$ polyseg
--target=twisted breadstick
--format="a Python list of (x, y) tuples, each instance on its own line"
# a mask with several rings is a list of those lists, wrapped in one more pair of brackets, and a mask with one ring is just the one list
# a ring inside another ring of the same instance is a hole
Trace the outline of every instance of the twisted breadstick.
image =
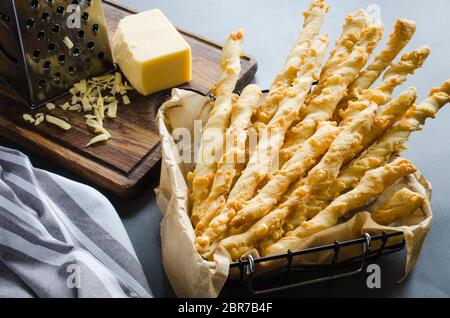
[(334, 48), (331, 52), (329, 57), (322, 69), (318, 85), (314, 89), (314, 90), (306, 99), (305, 105), (309, 105), (312, 100), (321, 94), (322, 91), (325, 87), (327, 77), (331, 75), (334, 71), (338, 69), (340, 64), (350, 55), (353, 49), (358, 42), (361, 41), (363, 35), (363, 31), (368, 27), (371, 21), (368, 14), (365, 10), (361, 9), (346, 16), (346, 20), (343, 26), (342, 32), (339, 38), (336, 42)]
[[(404, 54), (399, 62), (391, 66), (385, 74), (382, 83), (374, 90), (370, 94), (375, 102), (380, 106), (385, 104), (391, 100), (394, 89), (405, 82), (408, 75), (414, 73), (417, 69), (421, 67), (430, 53), (430, 48), (423, 46), (411, 52)], [(349, 102), (345, 110), (341, 110), (340, 115), (344, 123), (349, 120), (362, 109), (365, 107), (364, 98), (358, 97), (358, 100)], [(355, 94), (364, 95), (364, 93), (357, 93), (355, 90)]]
[(316, 129), (317, 122), (330, 119), (336, 106), (346, 93), (347, 87), (365, 64), (376, 45), (381, 38), (382, 29), (382, 25), (375, 23), (368, 27), (363, 33), (361, 42), (345, 60), (340, 64), (338, 68), (326, 81), (323, 89), (320, 95), (313, 99), (308, 106), (308, 113), (302, 121), (288, 131), (286, 140), (280, 153), (281, 163), (284, 163), (291, 158), (304, 141), (312, 135)]
[(392, 62), (408, 43), (414, 34), (416, 29), (416, 24), (413, 22), (406, 19), (398, 19), (390, 36), (386, 46), (375, 58), (373, 62), (364, 70), (357, 77), (348, 88), (348, 95), (339, 104), (336, 109), (333, 119), (337, 119), (339, 116), (339, 112), (346, 109), (349, 101), (354, 101), (357, 97), (357, 91), (370, 88), (384, 71)]
[(427, 118), (434, 117), (437, 112), (446, 104), (450, 101), (450, 80), (448, 80), (439, 87), (433, 89), (428, 98), (418, 105), (410, 108), (402, 119), (398, 122), (383, 135), (376, 144), (371, 147), (363, 154), (348, 165), (340, 174), (333, 187), (338, 194), (354, 187), (368, 170), (376, 168), (384, 164), (391, 158), (394, 153), (402, 151), (406, 149), (405, 145), (413, 131), (419, 130)]
[(303, 205), (307, 199), (313, 197), (317, 191), (321, 191), (330, 186), (338, 175), (342, 164), (354, 155), (363, 139), (363, 135), (368, 132), (372, 124), (374, 114), (376, 107), (374, 106), (362, 112), (355, 121), (338, 135), (318, 165), (313, 168), (305, 179), (304, 186), (296, 189), (287, 201), (281, 204), (273, 211), (266, 215), (249, 228), (247, 232), (229, 237), (221, 241), (220, 245), (227, 249), (233, 259), (236, 259), (251, 249), (254, 248), (257, 242), (273, 234), (274, 231), (278, 231), (282, 226), (286, 217), (292, 212), (295, 207)]
[(236, 233), (243, 232), (241, 226), (252, 222), (259, 219), (268, 213), (277, 203), (290, 184), (307, 172), (328, 149), (340, 130), (336, 126), (330, 122), (322, 122), (315, 134), (304, 143), (295, 154), (271, 179), (258, 193), (255, 197), (248, 202), (243, 209), (239, 211), (237, 215), (231, 220), (231, 232)]
[(266, 97), (263, 103), (259, 107), (257, 115), (257, 120), (262, 123), (267, 124), (273, 116), (278, 108), (280, 102), (283, 98), (287, 90), (294, 80), (302, 64), (306, 53), (310, 46), (311, 42), (319, 33), (324, 20), (324, 18), (330, 7), (322, 0), (314, 0), (307, 11), (303, 13), (304, 17), (304, 22), (302, 30), (287, 58), (283, 69), (276, 77), (270, 88), (270, 92)]
[(326, 36), (314, 41), (308, 55), (308, 57), (298, 73), (298, 77), (293, 85), (289, 90), (286, 96), (282, 101), (278, 110), (261, 135), (258, 145), (255, 151), (252, 155), (247, 166), (231, 191), (225, 207), (218, 216), (212, 220), (207, 230), (200, 236), (196, 240), (196, 248), (206, 258), (210, 256), (215, 249), (215, 243), (224, 237), (228, 228), (229, 223), (241, 206), (243, 201), (248, 200), (253, 196), (258, 186), (269, 174), (276, 160), (286, 131), (291, 124), (304, 100), (314, 79), (314, 75), (317, 69), (323, 60), (328, 41)]
[(314, 234), (329, 228), (337, 224), (339, 218), (349, 211), (357, 209), (366, 205), (371, 199), (375, 198), (383, 192), (396, 181), (401, 178), (413, 173), (417, 170), (412, 163), (405, 159), (398, 159), (393, 162), (382, 167), (368, 172), (355, 189), (339, 197), (335, 200), (326, 208), (308, 222), (303, 222), (301, 226), (290, 232), (276, 243), (263, 250), (262, 255), (271, 255), (284, 253), (288, 250), (296, 250), (304, 240), (306, 238)]
[(231, 188), (233, 179), (234, 179), (240, 167), (239, 163), (245, 158), (245, 150), (247, 138), (247, 130), (251, 125), (251, 117), (258, 104), (260, 98), (262, 94), (259, 85), (248, 85), (243, 91), (241, 95), (233, 107), (230, 126), (227, 131), (226, 136), (226, 150), (219, 163), (214, 179), (211, 190), (208, 197), (201, 205), (206, 211), (201, 213), (201, 218), (196, 227), (196, 231), (197, 235), (201, 234), (212, 218), (216, 216), (224, 206), (226, 198)]
[(424, 205), (426, 198), (420, 194), (412, 191), (407, 188), (403, 188), (390, 197), (387, 202), (378, 208), (372, 213), (372, 217), (374, 221), (381, 225), (387, 226), (397, 221), (402, 218), (410, 215), (418, 209)]
[(243, 31), (236, 31), (230, 35), (224, 46), (220, 61), (220, 66), (222, 70), (222, 77), (213, 90), (213, 93), (216, 97), (214, 108), (204, 128), (196, 166), (194, 171), (189, 177), (192, 181), (192, 197), (193, 205), (191, 219), (195, 226), (201, 217), (198, 207), (208, 196), (215, 172), (217, 167), (217, 163), (220, 159), (224, 141), (224, 133), (229, 123), (232, 106), (232, 93), (238, 80), (241, 70), (240, 58), (241, 50), (241, 45), (243, 41)]

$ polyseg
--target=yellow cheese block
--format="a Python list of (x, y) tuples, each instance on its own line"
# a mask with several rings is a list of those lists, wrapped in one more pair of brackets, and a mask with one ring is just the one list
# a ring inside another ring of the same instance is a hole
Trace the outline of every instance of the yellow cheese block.
[(155, 9), (149, 11), (125, 17), (120, 21), (116, 32), (113, 38), (112, 48), (114, 56), (122, 71), (133, 86), (139, 93), (146, 95), (183, 84), (191, 80), (192, 69), (191, 54), (191, 48), (187, 42), (159, 9)]

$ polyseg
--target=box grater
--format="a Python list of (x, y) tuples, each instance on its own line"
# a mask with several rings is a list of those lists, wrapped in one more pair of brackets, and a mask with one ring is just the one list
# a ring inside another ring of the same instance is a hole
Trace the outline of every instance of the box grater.
[(101, 0), (0, 0), (0, 76), (25, 102), (32, 109), (36, 108), (65, 94), (78, 81), (112, 71), (114, 67)]

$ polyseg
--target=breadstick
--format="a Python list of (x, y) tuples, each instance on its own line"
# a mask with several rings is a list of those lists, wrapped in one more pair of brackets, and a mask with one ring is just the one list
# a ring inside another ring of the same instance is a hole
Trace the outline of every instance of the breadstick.
[(303, 222), (301, 226), (290, 232), (276, 243), (266, 248), (262, 253), (264, 255), (271, 255), (284, 253), (288, 250), (296, 250), (304, 240), (305, 238), (329, 228), (337, 224), (339, 218), (348, 212), (364, 206), (383, 192), (396, 181), (401, 178), (413, 173), (417, 170), (412, 163), (405, 159), (399, 158), (393, 162), (382, 167), (368, 172), (355, 189), (339, 197), (335, 200), (326, 208), (309, 221)]
[(407, 188), (403, 188), (390, 197), (387, 202), (375, 210), (371, 215), (374, 221), (381, 225), (387, 226), (397, 221), (402, 218), (410, 215), (421, 207), (422, 207), (426, 200), (426, 198), (420, 194), (412, 191)]
[(304, 204), (305, 200), (314, 196), (317, 191), (321, 191), (331, 185), (339, 173), (342, 163), (352, 157), (357, 150), (362, 140), (364, 134), (368, 132), (371, 126), (376, 107), (374, 106), (362, 112), (355, 121), (338, 135), (318, 165), (313, 168), (305, 179), (304, 186), (295, 190), (289, 199), (273, 211), (266, 215), (249, 228), (247, 232), (229, 237), (221, 241), (221, 246), (228, 250), (233, 260), (255, 247), (256, 243), (274, 233), (273, 232), (281, 229), (285, 219), (293, 210), (296, 207)]
[(307, 172), (328, 149), (332, 142), (336, 137), (339, 131), (334, 123), (328, 122), (319, 123), (318, 131), (302, 145), (296, 153), (271, 179), (258, 193), (255, 197), (248, 202), (243, 209), (239, 211), (237, 215), (232, 219), (231, 223), (233, 234), (233, 227), (238, 230), (235, 232), (243, 232), (239, 227), (246, 223), (250, 223), (261, 218), (269, 212), (277, 203), (290, 184)]
[(201, 234), (204, 229), (223, 207), (227, 196), (231, 188), (233, 179), (239, 171), (237, 171), (240, 167), (239, 163), (245, 158), (245, 149), (247, 138), (247, 130), (251, 125), (251, 117), (257, 106), (262, 93), (259, 85), (248, 85), (243, 91), (239, 98), (233, 106), (230, 126), (227, 130), (226, 137), (226, 147), (225, 152), (220, 161), (216, 172), (211, 190), (207, 199), (201, 203), (200, 211), (203, 208), (206, 212), (199, 212), (200, 220), (197, 224), (196, 229), (196, 234)]
[(391, 158), (394, 153), (402, 151), (406, 149), (405, 145), (413, 131), (419, 130), (427, 118), (433, 118), (438, 111), (446, 104), (450, 101), (450, 80), (448, 80), (439, 87), (433, 89), (428, 98), (418, 105), (410, 108), (402, 119), (391, 128), (381, 137), (377, 143), (343, 169), (333, 187), (338, 194), (354, 187), (368, 170), (376, 168), (384, 164)]
[(198, 154), (197, 163), (194, 171), (189, 177), (192, 181), (192, 199), (193, 203), (192, 214), (192, 221), (195, 225), (200, 219), (198, 208), (201, 202), (207, 198), (217, 166), (217, 163), (221, 156), (224, 140), (224, 134), (230, 119), (232, 104), (232, 94), (240, 74), (241, 70), (240, 59), (241, 49), (241, 45), (243, 41), (243, 31), (236, 31), (230, 35), (224, 46), (220, 61), (220, 66), (222, 70), (222, 75), (220, 80), (212, 91), (216, 97), (214, 108), (211, 112), (210, 117), (203, 130), (202, 138), (200, 148)]
[(368, 14), (365, 10), (361, 9), (348, 15), (343, 26), (342, 32), (333, 49), (325, 65), (323, 66), (318, 84), (307, 98), (305, 105), (309, 105), (312, 100), (321, 94), (322, 91), (325, 87), (325, 83), (328, 76), (338, 69), (340, 64), (349, 56), (355, 46), (361, 39), (364, 31), (369, 25), (371, 21)]
[(251, 198), (254, 194), (258, 186), (269, 174), (276, 160), (286, 131), (291, 124), (304, 100), (314, 79), (314, 75), (317, 69), (322, 62), (328, 42), (327, 36), (314, 41), (307, 60), (307, 63), (302, 66), (298, 74), (298, 78), (290, 89), (287, 95), (280, 104), (279, 109), (267, 126), (264, 133), (261, 135), (257, 148), (251, 157), (245, 169), (230, 193), (225, 207), (218, 216), (212, 220), (208, 228), (202, 236), (197, 237), (196, 242), (197, 250), (202, 254), (207, 254), (211, 255), (215, 248), (213, 243), (217, 242), (225, 236), (230, 221), (234, 217), (242, 202)]
[(311, 4), (309, 8), (304, 14), (304, 22), (302, 30), (287, 58), (283, 69), (276, 77), (270, 88), (270, 91), (263, 102), (258, 109), (257, 120), (262, 123), (267, 124), (273, 116), (278, 108), (280, 102), (285, 95), (286, 91), (295, 79), (298, 71), (302, 65), (304, 57), (310, 47), (311, 42), (319, 33), (324, 20), (324, 18), (330, 7), (322, 0), (314, 0)]
[(363, 38), (360, 44), (353, 51), (339, 66), (332, 76), (328, 77), (325, 83), (321, 94), (312, 100), (308, 106), (308, 113), (302, 121), (288, 131), (287, 136), (280, 154), (282, 164), (289, 160), (303, 142), (311, 136), (316, 129), (317, 122), (321, 120), (330, 120), (336, 106), (346, 93), (347, 87), (365, 64), (376, 45), (381, 37), (382, 27), (379, 23), (373, 24), (363, 32)]
[[(383, 105), (390, 101), (394, 89), (405, 82), (408, 75), (414, 73), (417, 69), (421, 67), (430, 53), (430, 48), (423, 46), (409, 53), (403, 55), (403, 56), (399, 62), (391, 66), (384, 76), (381, 84), (375, 89), (378, 95), (376, 100), (374, 99), (379, 105)], [(356, 101), (350, 101), (345, 110), (341, 110), (340, 115), (344, 122), (350, 120), (352, 116), (358, 113), (364, 105)], [(355, 91), (357, 95), (363, 94), (365, 92), (359, 93)]]
[(349, 101), (351, 101), (357, 98), (356, 91), (370, 88), (384, 71), (392, 62), (408, 43), (414, 34), (416, 29), (416, 24), (413, 22), (406, 19), (398, 19), (390, 36), (386, 46), (375, 58), (373, 62), (364, 70), (357, 77), (348, 88), (348, 94), (337, 107), (333, 119), (339, 119), (339, 112), (346, 109)]

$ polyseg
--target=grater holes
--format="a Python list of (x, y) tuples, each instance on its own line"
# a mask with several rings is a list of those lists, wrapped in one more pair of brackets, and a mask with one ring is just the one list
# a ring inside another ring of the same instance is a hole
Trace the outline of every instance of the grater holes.
[(53, 5), (54, 3), (54, 1), (52, 0), (47, 0), (47, 2), (49, 5)]
[(40, 59), (39, 58), (41, 55), (41, 51), (38, 49), (37, 49), (33, 51), (32, 56), (34, 60)]
[(66, 9), (62, 6), (58, 6), (56, 9), (56, 13), (60, 14), (60, 15), (64, 14), (65, 10)]
[(87, 12), (83, 12), (81, 16), (82, 20), (84, 21), (88, 21), (89, 17), (89, 13)]
[(83, 39), (85, 35), (85, 32), (82, 30), (80, 30), (77, 34), (78, 38)]
[(54, 51), (56, 47), (55, 43), (49, 43), (48, 46), (48, 52), (52, 52)]
[(81, 52), (81, 49), (79, 47), (75, 47), (73, 50), (73, 56), (79, 56)]
[(43, 65), (43, 69), (46, 73), (47, 72), (51, 70), (51, 63), (48, 61), (46, 61)]
[(39, 6), (39, 1), (37, 0), (31, 0), (30, 4), (33, 9), (37, 9)]
[(74, 66), (70, 66), (68, 69), (69, 74), (74, 74), (76, 72), (76, 68)]
[(41, 17), (42, 21), (47, 22), (48, 22), (50, 18), (50, 14), (47, 12), (43, 12)]
[(103, 60), (105, 56), (105, 53), (104, 52), (100, 52), (97, 54), (97, 58), (100, 60)]
[(59, 24), (55, 24), (54, 26), (53, 24), (52, 30), (54, 33), (58, 33), (60, 31), (61, 27)]
[(54, 75), (53, 80), (56, 82), (60, 82), (61, 80), (61, 74), (60, 72), (56, 72)]
[(77, 0), (72, 0), (71, 4), (75, 5), (79, 5), (79, 1)]
[(98, 24), (94, 24), (92, 27), (92, 31), (95, 33), (98, 33), (99, 29), (100, 28)]
[(95, 43), (92, 41), (90, 41), (87, 45), (87, 47), (89, 50), (93, 50), (95, 46)]
[(38, 41), (39, 40), (44, 40), (46, 35), (45, 31), (39, 31), (37, 34)]
[(26, 25), (28, 29), (29, 29), (33, 28), (35, 23), (34, 19), (30, 18), (26, 21)]
[(63, 64), (65, 63), (65, 60), (66, 58), (64, 54), (62, 54), (58, 56), (58, 63)]
[(37, 86), (39, 89), (44, 89), (46, 85), (46, 81), (42, 79), (43, 80), (39, 80)]

